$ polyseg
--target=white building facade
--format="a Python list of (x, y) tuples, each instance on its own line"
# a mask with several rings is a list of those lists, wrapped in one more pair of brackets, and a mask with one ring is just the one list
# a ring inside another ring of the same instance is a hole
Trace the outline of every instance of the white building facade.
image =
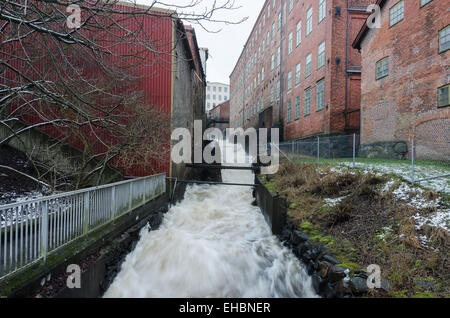
[(218, 105), (219, 105), (230, 99), (230, 86), (226, 84), (214, 82), (209, 82), (207, 83), (206, 94), (206, 111), (208, 112), (212, 109)]

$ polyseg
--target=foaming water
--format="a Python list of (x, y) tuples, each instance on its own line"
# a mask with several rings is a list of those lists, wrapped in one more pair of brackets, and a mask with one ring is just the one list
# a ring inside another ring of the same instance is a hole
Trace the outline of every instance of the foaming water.
[[(120, 297), (143, 298), (148, 297), (169, 298), (190, 298), (215, 297), (231, 298), (316, 297), (310, 278), (295, 256), (272, 234), (259, 208), (252, 206), (252, 189), (248, 187), (226, 186), (193, 185), (188, 187), (183, 201), (170, 209), (158, 230), (149, 232), (146, 227), (140, 232), (141, 237), (133, 252), (128, 255), (119, 274), (103, 297)], [(254, 175), (249, 171), (222, 170), (223, 182), (246, 183), (254, 183)], [(228, 145), (222, 148), (229, 154), (234, 151), (234, 146)], [(243, 153), (240, 148), (238, 153), (242, 159)]]

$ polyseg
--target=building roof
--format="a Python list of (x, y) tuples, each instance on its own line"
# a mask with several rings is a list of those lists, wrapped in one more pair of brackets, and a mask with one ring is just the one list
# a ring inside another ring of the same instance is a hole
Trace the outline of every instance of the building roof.
[[(353, 43), (352, 42), (352, 47), (359, 50), (361, 49), (361, 43), (370, 29), (367, 24), (368, 23), (364, 23), (358, 34), (355, 39)], [(386, 0), (377, 0), (375, 4), (379, 6), (381, 10), (385, 4), (386, 2)]]

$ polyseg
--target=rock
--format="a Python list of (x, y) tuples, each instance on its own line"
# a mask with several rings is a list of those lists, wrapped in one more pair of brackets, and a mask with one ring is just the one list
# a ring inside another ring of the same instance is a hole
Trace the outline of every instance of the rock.
[(314, 266), (314, 262), (315, 261), (311, 260), (307, 263), (307, 267), (308, 275), (313, 275), (314, 271), (315, 272)]
[(321, 295), (322, 296), (328, 298), (335, 298), (336, 296), (334, 289), (331, 284), (327, 283), (325, 289)]
[(313, 274), (311, 278), (312, 278), (312, 284), (315, 291), (319, 294), (321, 290), (322, 278), (316, 273), (314, 274)]
[(347, 269), (343, 267), (333, 266), (329, 269), (328, 276), (328, 278), (331, 283), (334, 283), (340, 281), (347, 276), (346, 273), (346, 271)]
[(332, 264), (332, 265), (336, 265), (340, 263), (338, 260), (331, 256), (326, 254), (326, 255), (323, 256), (322, 259)]
[(413, 281), (416, 287), (426, 291), (434, 290), (435, 288), (435, 281), (433, 280), (423, 280), (417, 279)]
[(321, 261), (323, 262), (319, 262), (319, 273), (324, 280), (327, 276), (328, 278), (328, 272), (329, 270), (332, 265), (329, 263), (325, 261)]
[(297, 249), (300, 256), (302, 257), (303, 255), (304, 254), (311, 249), (312, 245), (309, 241), (307, 241), (302, 244), (298, 245)]
[(369, 276), (370, 275), (366, 274), (368, 273), (362, 270), (356, 270), (354, 276), (356, 277), (360, 277), (367, 280)]
[(298, 231), (294, 231), (291, 236), (291, 241), (294, 246), (296, 246), (300, 244), (301, 243), (305, 242), (309, 240), (309, 235), (306, 234), (302, 232)]
[(361, 277), (355, 276), (357, 277), (353, 277), (350, 281), (350, 285), (352, 292), (356, 295), (360, 295), (364, 294), (368, 292), (367, 280)]

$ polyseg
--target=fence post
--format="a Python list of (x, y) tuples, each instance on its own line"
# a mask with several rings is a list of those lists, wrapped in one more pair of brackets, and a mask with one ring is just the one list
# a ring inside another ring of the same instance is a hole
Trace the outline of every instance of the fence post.
[(353, 168), (355, 168), (356, 160), (356, 135), (354, 132), (353, 137)]
[(130, 182), (130, 188), (129, 193), (130, 191), (129, 204), (129, 211), (133, 210), (132, 209), (133, 193), (133, 182), (134, 181)]
[(44, 261), (46, 260), (48, 249), (48, 201), (44, 201), (42, 207), (41, 231), (40, 236), (41, 234), (40, 240), (41, 244), (40, 249), (40, 257), (43, 257)]
[(319, 166), (320, 162), (320, 136), (318, 136), (317, 139), (317, 163)]
[(411, 158), (412, 162), (411, 169), (411, 179), (413, 186), (415, 183), (415, 164), (414, 160), (415, 154), (415, 143), (414, 136), (412, 137), (411, 146)]
[(89, 231), (89, 210), (90, 206), (89, 197), (90, 192), (88, 191), (87, 191), (83, 194), (84, 206), (84, 234), (87, 234)]
[(116, 211), (116, 186), (113, 186), (111, 189), (111, 215), (110, 219), (113, 220), (115, 219)]
[(147, 178), (144, 179), (143, 199), (143, 204), (147, 203), (146, 202), (146, 190)]

